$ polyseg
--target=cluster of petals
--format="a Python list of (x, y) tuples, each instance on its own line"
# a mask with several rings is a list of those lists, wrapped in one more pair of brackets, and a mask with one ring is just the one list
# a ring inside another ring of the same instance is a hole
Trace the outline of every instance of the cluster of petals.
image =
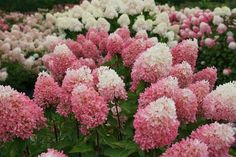
[(195, 40), (188, 39), (190, 40), (185, 40), (178, 44), (173, 48), (172, 47), (171, 52), (173, 56), (173, 65), (181, 63), (184, 61), (188, 62), (191, 66), (193, 71), (195, 68), (196, 62), (198, 55), (198, 46), (196, 38)]
[(50, 72), (56, 80), (57, 81), (61, 81), (63, 78), (67, 69), (71, 66), (73, 62), (77, 60), (76, 56), (75, 56), (69, 48), (64, 44), (60, 45), (57, 45), (52, 53), (45, 55), (44, 54), (43, 60), (44, 64), (46, 67)]
[(178, 78), (179, 85), (182, 89), (183, 88), (187, 86), (192, 82), (193, 76), (193, 72), (191, 68), (191, 67), (188, 62), (184, 61), (182, 63), (174, 65), (171, 70), (170, 73), (171, 76)]
[(93, 128), (105, 123), (106, 120), (108, 115), (108, 105), (102, 96), (100, 96), (98, 92), (92, 87), (87, 86), (83, 84), (79, 84), (72, 92), (71, 101), (72, 111), (74, 114), (76, 118), (80, 123), (81, 125), (87, 129)]
[(198, 139), (198, 140), (207, 144), (208, 148), (209, 156), (214, 157), (220, 157), (224, 156), (226, 157), (230, 156), (229, 153), (229, 149), (231, 146), (235, 141), (235, 136), (234, 138), (235, 132), (235, 128), (234, 128), (228, 124), (220, 124), (217, 122), (209, 124), (208, 124), (201, 126), (191, 133), (190, 137), (193, 139)]
[(123, 81), (116, 72), (108, 67), (104, 66), (101, 66), (93, 71), (94, 81), (98, 90), (99, 94), (108, 102), (112, 101), (112, 100), (120, 98), (121, 99), (126, 99), (127, 97), (127, 93), (125, 89), (125, 84)]
[(193, 78), (193, 82), (195, 82), (205, 80), (209, 82), (210, 88), (212, 90), (214, 88), (216, 80), (217, 80), (217, 69), (213, 67), (208, 67), (194, 74)]
[(192, 139), (188, 138), (186, 140), (184, 139), (177, 143), (172, 145), (171, 147), (167, 149), (165, 153), (160, 156), (162, 157), (196, 157), (209, 157), (208, 148), (208, 147), (205, 143), (200, 141), (196, 139)]
[(94, 85), (93, 81), (93, 77), (91, 69), (86, 66), (82, 66), (81, 68), (77, 69), (68, 69), (66, 72), (66, 74), (62, 82), (62, 86), (61, 87), (62, 91), (60, 96), (60, 100), (61, 100), (58, 106), (57, 107), (57, 112), (62, 115), (65, 116), (67, 116), (71, 111), (71, 93), (76, 86), (81, 83), (89, 86), (93, 86)]
[(52, 76), (45, 72), (40, 72), (42, 73), (39, 73), (37, 80), (35, 84), (33, 99), (35, 103), (43, 108), (49, 107), (52, 106), (56, 106), (60, 103), (60, 99), (61, 89), (59, 86), (57, 82), (55, 82)]
[(64, 154), (62, 150), (61, 152), (54, 149), (48, 149), (47, 152), (42, 153), (37, 157), (66, 157), (68, 156)]
[(42, 108), (41, 108), (26, 96), (22, 93), (20, 93), (13, 89), (9, 86), (0, 86), (0, 116), (1, 120), (0, 125), (0, 139), (3, 141), (7, 141), (12, 139), (16, 137), (23, 139), (26, 139), (30, 137), (35, 129), (38, 129), (44, 125), (46, 119), (44, 117)]
[(149, 83), (153, 83), (157, 81), (159, 79), (164, 77), (168, 75), (171, 69), (172, 63), (172, 56), (169, 48), (166, 44), (162, 43), (157, 43), (156, 45), (148, 49), (141, 54), (140, 55), (136, 60), (133, 65), (131, 74), (132, 82), (131, 90), (133, 90), (134, 91), (137, 87), (138, 83), (142, 80)]
[(135, 133), (134, 138), (135, 142), (139, 145), (142, 150), (148, 150), (167, 145), (171, 144), (175, 139), (178, 134), (178, 128), (180, 124), (177, 118), (175, 104), (173, 100), (166, 97), (161, 97), (161, 98), (156, 100), (156, 101), (151, 102), (149, 105), (142, 109), (138, 110), (134, 117), (134, 120), (133, 125), (135, 129)]
[(140, 94), (139, 99), (139, 104), (138, 108), (145, 108), (150, 102), (154, 101), (159, 98), (164, 96), (172, 98), (176, 91), (179, 89), (178, 82), (177, 78), (170, 76), (169, 77), (158, 80), (156, 83), (151, 84), (151, 86), (147, 88), (146, 88), (144, 92)]
[(203, 102), (202, 107), (205, 117), (209, 119), (218, 120), (223, 120), (227, 121), (234, 122), (236, 121), (236, 82), (229, 82), (219, 86), (205, 97)]

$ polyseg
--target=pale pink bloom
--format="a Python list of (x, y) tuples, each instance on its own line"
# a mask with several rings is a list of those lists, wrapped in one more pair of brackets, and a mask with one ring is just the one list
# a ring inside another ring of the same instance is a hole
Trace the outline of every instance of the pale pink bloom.
[(125, 84), (124, 82), (114, 70), (109, 68), (110, 67), (102, 66), (93, 71), (94, 81), (98, 90), (99, 94), (108, 102), (109, 102), (115, 99), (126, 99), (127, 97), (127, 93), (125, 89)]
[(48, 149), (46, 153), (42, 153), (37, 157), (67, 157), (63, 152), (63, 151), (60, 152), (56, 150), (52, 149)]
[(139, 109), (135, 115), (133, 124), (135, 129), (135, 133), (134, 138), (135, 141), (139, 146), (142, 150), (147, 150), (154, 149), (158, 147), (163, 147), (170, 144), (174, 141), (178, 134), (178, 128), (180, 124), (177, 118), (175, 104), (173, 100), (165, 97), (163, 97), (159, 99), (150, 103), (149, 105), (142, 109)]
[(194, 139), (198, 139), (200, 141), (205, 143), (208, 147), (209, 156), (212, 157), (230, 157), (229, 153), (229, 149), (234, 142), (235, 140), (234, 136), (235, 134), (235, 130), (230, 125), (226, 124), (219, 124), (218, 122), (214, 122), (216, 123), (208, 124), (201, 126), (191, 133), (190, 137)]
[(236, 82), (230, 82), (219, 86), (205, 97), (202, 107), (204, 112), (204, 116), (209, 119), (218, 120), (223, 120), (227, 121), (234, 122), (236, 121)]
[(204, 33), (209, 34), (213, 33), (212, 32), (211, 28), (208, 23), (202, 22), (200, 23), (200, 27), (199, 27), (201, 32), (204, 34)]
[(70, 69), (78, 69), (82, 67), (82, 66), (86, 66), (90, 68), (91, 69), (95, 69), (97, 66), (95, 62), (92, 58), (81, 58), (83, 57), (80, 58), (74, 62), (72, 64), (70, 67)]
[(133, 92), (137, 87), (140, 81), (142, 80), (149, 83), (153, 83), (157, 81), (159, 79), (164, 77), (168, 75), (171, 69), (172, 61), (172, 56), (169, 48), (166, 44), (162, 43), (159, 43), (154, 46), (148, 49), (141, 54), (140, 55), (136, 60), (132, 68), (131, 76), (132, 80), (132, 84), (131, 89)]
[(207, 145), (203, 142), (199, 141), (201, 140), (187, 138), (185, 141), (185, 139), (180, 141), (180, 142), (174, 144), (166, 150), (166, 152), (160, 157), (209, 157), (208, 149)]
[(206, 38), (204, 42), (205, 45), (209, 48), (210, 48), (214, 47), (216, 43), (214, 39), (210, 38)]
[(229, 75), (232, 73), (232, 69), (230, 68), (226, 68), (223, 70), (223, 74), (228, 76)]
[(218, 25), (217, 30), (218, 33), (221, 34), (227, 31), (227, 26), (224, 24), (222, 23)]
[(235, 50), (236, 48), (236, 42), (232, 41), (234, 42), (230, 42), (228, 46), (229, 48), (230, 49)]

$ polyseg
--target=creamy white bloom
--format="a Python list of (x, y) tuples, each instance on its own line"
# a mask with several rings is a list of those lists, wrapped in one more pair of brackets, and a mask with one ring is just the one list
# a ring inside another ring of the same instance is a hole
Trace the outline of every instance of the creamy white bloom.
[(101, 16), (97, 21), (97, 27), (98, 29), (102, 29), (106, 31), (109, 31), (110, 29), (110, 24), (105, 18), (101, 18)]
[(168, 28), (167, 24), (163, 22), (159, 24), (153, 29), (153, 33), (163, 35), (165, 35), (166, 31), (167, 33)]
[(130, 20), (128, 15), (126, 14), (122, 14), (117, 21), (120, 26), (125, 27), (126, 27), (130, 24)]
[(218, 25), (224, 22), (224, 19), (221, 17), (217, 15), (215, 17), (214, 15), (213, 22), (212, 20), (213, 24)]
[(235, 50), (236, 50), (236, 42), (230, 42), (228, 46), (230, 49)]
[(56, 24), (59, 30), (65, 30), (67, 29), (71, 31), (75, 31), (77, 32), (82, 30), (83, 26), (83, 25), (78, 19), (70, 17), (59, 17), (61, 18), (57, 18)]
[(118, 17), (118, 14), (114, 7), (110, 6), (111, 7), (107, 7), (104, 13), (104, 16), (109, 19), (112, 19)]

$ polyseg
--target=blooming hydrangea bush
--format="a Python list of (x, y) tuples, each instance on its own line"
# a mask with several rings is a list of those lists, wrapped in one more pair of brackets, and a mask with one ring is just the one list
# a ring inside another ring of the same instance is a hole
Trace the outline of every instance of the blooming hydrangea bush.
[[(8, 86), (0, 85), (0, 140), (2, 144), (0, 151), (0, 156), (11, 156), (15, 154), (22, 156), (54, 157), (81, 156), (132, 157), (136, 156), (189, 157), (226, 157), (235, 155), (236, 129), (235, 125), (236, 119), (236, 82), (232, 81), (221, 85), (217, 84), (219, 68), (211, 66), (199, 68), (199, 61), (206, 50), (211, 50), (220, 45), (225, 45), (226, 52), (233, 52), (234, 33), (230, 30), (235, 26), (232, 22), (236, 12), (226, 7), (217, 8), (213, 11), (196, 8), (188, 8), (177, 10), (173, 7), (158, 5), (152, 0), (92, 0), (91, 2), (85, 1), (80, 5), (76, 5), (61, 12), (47, 13), (44, 18), (40, 13), (28, 17), (22, 14), (15, 14), (19, 17), (29, 19), (17, 25), (1, 28), (0, 37), (0, 46), (2, 58), (15, 59), (30, 69), (37, 63), (37, 78), (33, 84), (33, 94), (28, 96)], [(34, 44), (33, 54), (23, 53), (25, 51), (31, 51), (29, 47), (19, 44), (24, 41), (26, 37), (25, 43)], [(7, 69), (3, 67), (0, 71), (0, 80), (7, 79)], [(231, 68), (226, 68), (224, 75), (230, 76)], [(222, 44), (222, 35), (228, 39)], [(18, 42), (19, 47), (14, 47), (14, 40)], [(48, 51), (45, 55), (40, 51)], [(12, 37), (5, 39), (7, 34)], [(5, 21), (10, 17), (5, 15)], [(31, 28), (37, 25), (41, 28)], [(44, 71), (40, 72), (40, 66)]]

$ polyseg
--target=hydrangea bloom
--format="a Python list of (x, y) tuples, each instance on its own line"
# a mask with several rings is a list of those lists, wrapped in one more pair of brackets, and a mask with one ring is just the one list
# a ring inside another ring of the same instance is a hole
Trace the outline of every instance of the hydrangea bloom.
[(133, 125), (134, 125), (135, 131), (134, 139), (137, 144), (139, 145), (142, 150), (146, 150), (153, 149), (157, 147), (162, 147), (166, 145), (171, 144), (172, 142), (176, 137), (178, 133), (179, 122), (177, 119), (175, 105), (174, 101), (168, 98), (164, 97), (161, 98), (156, 100), (152, 102), (147, 106), (143, 109), (138, 110), (134, 117), (135, 117)]
[(236, 82), (230, 82), (219, 86), (205, 97), (202, 107), (204, 112), (205, 117), (209, 119), (220, 120), (224, 120), (234, 122), (236, 122)]
[(194, 74), (193, 81), (194, 82), (204, 80), (208, 81), (210, 85), (210, 87), (211, 91), (214, 87), (215, 83), (217, 79), (217, 69), (213, 67), (208, 67)]
[(100, 57), (100, 52), (95, 44), (90, 40), (84, 39), (86, 40), (82, 41), (82, 53), (85, 58), (91, 58), (95, 60), (98, 60)]
[(56, 106), (59, 104), (60, 100), (61, 89), (58, 84), (58, 83), (54, 81), (54, 80), (49, 74), (45, 72), (40, 72), (42, 73), (39, 73), (37, 80), (35, 84), (34, 93), (33, 98), (34, 96), (34, 102), (40, 106), (44, 108), (51, 106)]
[(178, 78), (179, 86), (182, 88), (186, 87), (186, 86), (192, 82), (193, 74), (193, 72), (190, 65), (189, 66), (188, 62), (184, 61), (180, 64), (177, 64), (173, 66), (170, 72), (170, 75), (174, 77)]
[(208, 148), (209, 156), (214, 157), (226, 157), (230, 156), (228, 153), (230, 146), (234, 143), (235, 139), (234, 137), (235, 133), (235, 131), (230, 125), (224, 124), (220, 124), (217, 122), (213, 123), (208, 125), (209, 124), (207, 124), (200, 127), (195, 131), (192, 132), (190, 136), (191, 138), (200, 140), (201, 141), (207, 144)]
[(174, 144), (169, 148), (166, 151), (161, 157), (195, 157), (207, 157), (209, 156), (208, 149), (207, 145), (204, 143), (196, 139), (189, 139), (189, 138), (185, 140), (182, 140), (179, 142), (175, 144)]
[(90, 58), (81, 58), (83, 57), (80, 58), (73, 63), (72, 64), (70, 68), (71, 69), (78, 69), (82, 67), (82, 66), (86, 66), (90, 68), (91, 69), (95, 69), (96, 68), (96, 64), (94, 60)]
[(159, 43), (155, 45), (155, 46), (148, 49), (139, 56), (136, 60), (133, 66), (131, 74), (132, 81), (132, 85), (131, 90), (135, 90), (140, 80), (144, 80), (146, 82), (153, 83), (158, 80), (158, 79), (168, 75), (171, 69), (172, 61), (172, 56), (170, 51), (166, 44), (162, 43)]
[(202, 105), (204, 98), (208, 95), (210, 91), (209, 82), (204, 80), (200, 81), (198, 81), (194, 83), (189, 85), (188, 88), (196, 95), (198, 103), (198, 112), (200, 112), (201, 114), (202, 110)]
[(83, 66), (79, 69), (75, 69), (77, 70), (72, 69), (68, 69), (62, 83), (62, 88), (61, 101), (57, 108), (57, 112), (65, 116), (71, 111), (71, 99), (70, 101), (71, 96), (71, 92), (72, 92), (74, 87), (81, 83), (85, 84), (89, 86), (93, 86), (93, 76), (91, 73), (91, 69), (85, 66)]
[(171, 98), (179, 88), (178, 83), (178, 79), (170, 76), (169, 77), (162, 79), (153, 84), (148, 88), (146, 88), (144, 92), (140, 94), (139, 100), (139, 104), (138, 109), (146, 107), (150, 102), (154, 101), (159, 98), (164, 96), (169, 97)]
[(125, 48), (122, 51), (121, 55), (125, 66), (129, 66), (128, 67), (132, 65), (135, 61), (139, 54), (145, 51), (146, 49), (146, 45), (144, 40), (142, 39), (137, 39), (139, 40), (135, 40), (131, 43)]
[(102, 66), (94, 70), (93, 72), (94, 80), (98, 89), (99, 94), (108, 102), (111, 101), (116, 98), (126, 99), (127, 98), (127, 94), (125, 89), (125, 85), (123, 81), (113, 69), (109, 69), (109, 67), (103, 66)]
[(85, 85), (81, 84), (80, 84), (73, 90), (71, 99), (72, 111), (75, 115), (76, 119), (85, 127), (88, 129), (91, 128), (97, 127), (97, 126), (102, 124), (106, 121), (108, 113), (108, 106), (103, 97), (99, 96), (99, 93), (95, 91), (96, 90), (92, 87), (89, 87)]
[(107, 40), (106, 48), (108, 53), (112, 56), (116, 53), (121, 53), (121, 51), (123, 47), (123, 40), (118, 34), (114, 33), (113, 33), (111, 34), (110, 34)]
[(195, 68), (196, 62), (198, 55), (198, 47), (197, 40), (184, 40), (173, 48), (172, 48), (173, 62), (174, 66), (176, 64), (182, 63), (184, 61), (188, 62), (191, 66), (193, 71)]
[(179, 120), (184, 122), (186, 123), (190, 122), (194, 122), (196, 119), (196, 115), (198, 107), (197, 98), (193, 92), (189, 89), (185, 88), (187, 89), (181, 89), (177, 90), (173, 96), (173, 100), (175, 101), (176, 110), (177, 114)]
[(45, 118), (43, 114), (43, 110), (32, 101), (26, 96), (22, 93), (19, 93), (13, 89), (9, 86), (0, 86), (0, 119), (1, 117), (0, 126), (0, 139), (4, 141), (10, 140), (15, 137), (18, 137), (22, 139), (26, 139), (30, 137), (32, 134), (34, 129), (38, 129), (39, 127), (43, 126), (46, 119)]
[(53, 76), (57, 81), (61, 81), (63, 78), (68, 67), (69, 68), (73, 62), (77, 60), (76, 56), (72, 53), (70, 49), (64, 44), (63, 44), (61, 45), (56, 46), (53, 52), (54, 53), (52, 53), (45, 55), (44, 54), (43, 60), (44, 64)]
[(64, 151), (60, 152), (59, 151), (52, 149), (48, 149), (46, 153), (43, 153), (38, 156), (39, 157), (68, 157), (62, 152)]

